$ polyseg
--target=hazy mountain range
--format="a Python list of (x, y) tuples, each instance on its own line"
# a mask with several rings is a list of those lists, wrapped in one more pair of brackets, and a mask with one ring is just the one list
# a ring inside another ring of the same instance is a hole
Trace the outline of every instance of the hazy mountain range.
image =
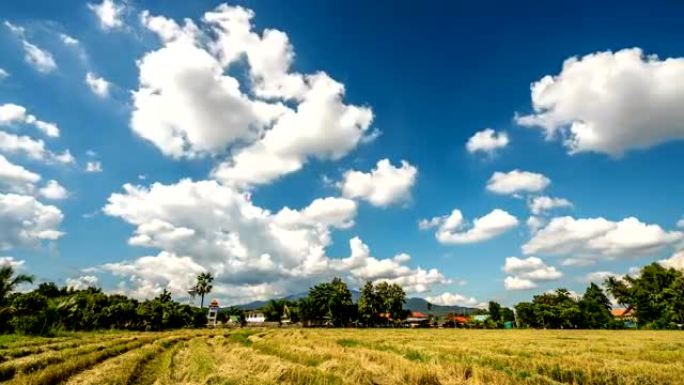
[[(450, 313), (465, 314), (470, 314), (477, 310), (476, 308), (457, 306), (445, 306), (433, 304), (429, 313), (440, 316)], [(412, 297), (413, 298), (408, 298), (404, 307), (413, 311), (428, 312), (428, 301), (422, 298)], [(235, 307), (245, 310), (254, 310), (265, 306), (268, 300), (256, 301), (238, 305)], [(309, 293), (306, 292), (303, 292), (294, 294), (279, 298), (291, 301), (295, 301), (304, 297)], [(352, 298), (355, 303), (357, 302), (360, 296), (360, 292), (355, 290), (351, 290)]]

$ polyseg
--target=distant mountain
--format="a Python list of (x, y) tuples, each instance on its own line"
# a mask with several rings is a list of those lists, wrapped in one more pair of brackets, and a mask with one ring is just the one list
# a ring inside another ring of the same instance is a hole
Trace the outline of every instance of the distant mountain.
[(419, 311), (425, 313), (429, 313), (438, 316), (443, 316), (449, 313), (464, 314), (471, 314), (479, 309), (476, 308), (464, 307), (456, 305), (454, 306), (445, 306), (432, 304), (432, 310), (428, 310), (428, 304), (429, 302), (422, 298), (412, 297), (414, 298), (408, 298), (406, 303), (405, 308), (414, 311)]
[[(432, 305), (432, 310), (428, 310), (428, 301), (422, 298), (414, 297), (406, 299), (407, 301), (404, 308), (414, 311), (419, 311), (425, 313), (430, 313), (437, 316), (443, 316), (449, 313), (464, 314), (471, 314), (478, 309), (474, 308), (457, 306), (450, 306)], [(268, 301), (255, 301), (248, 303), (234, 306), (243, 310), (253, 310), (258, 309), (266, 305)], [(298, 293), (279, 298), (291, 301), (295, 301), (307, 296), (307, 291)], [(360, 292), (356, 290), (351, 290), (352, 300), (356, 303), (360, 296)]]

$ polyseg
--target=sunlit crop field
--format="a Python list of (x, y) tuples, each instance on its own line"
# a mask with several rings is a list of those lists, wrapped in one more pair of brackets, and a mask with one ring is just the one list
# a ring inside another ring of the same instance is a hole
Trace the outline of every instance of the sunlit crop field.
[(424, 384), (684, 384), (684, 332), (614, 331), (467, 330), (341, 329), (217, 329), (213, 330), (190, 330), (156, 333), (84, 333), (51, 338), (0, 336), (0, 382), (11, 384)]

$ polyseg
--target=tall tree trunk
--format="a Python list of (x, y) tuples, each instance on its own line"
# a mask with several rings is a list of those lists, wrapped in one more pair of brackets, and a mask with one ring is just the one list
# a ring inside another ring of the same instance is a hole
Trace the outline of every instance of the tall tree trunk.
[(201, 308), (203, 308), (204, 293), (202, 293), (201, 296)]

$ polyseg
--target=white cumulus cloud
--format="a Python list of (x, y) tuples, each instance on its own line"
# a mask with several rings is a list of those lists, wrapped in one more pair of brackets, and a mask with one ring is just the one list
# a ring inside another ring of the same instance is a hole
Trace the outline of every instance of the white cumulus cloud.
[(19, 123), (29, 124), (34, 126), (48, 137), (59, 137), (59, 129), (56, 124), (40, 120), (35, 116), (27, 113), (27, 111), (25, 107), (11, 103), (0, 105), (0, 125), (9, 125)]
[(150, 187), (126, 185), (123, 193), (113, 194), (103, 211), (108, 215), (121, 218), (135, 226), (135, 231), (129, 241), (133, 245), (161, 249), (170, 255), (188, 257), (196, 268), (174, 269), (171, 273), (160, 269), (161, 278), (136, 267), (136, 261), (122, 262), (124, 266), (133, 266), (127, 272), (134, 276), (134, 281), (128, 284), (130, 291), (142, 287), (164, 287), (171, 284), (178, 292), (199, 268), (213, 272), (217, 278), (216, 284), (223, 296), (234, 303), (257, 296), (264, 298), (280, 293), (301, 291), (313, 282), (336, 275), (342, 276), (351, 282), (360, 285), (365, 280), (379, 281), (383, 280), (401, 284), (410, 292), (425, 292), (433, 285), (449, 282), (438, 270), (408, 267), (410, 257), (404, 253), (384, 260), (372, 256), (369, 247), (356, 237), (350, 240), (351, 256), (343, 258), (334, 258), (326, 255), (326, 248), (332, 243), (332, 230), (350, 228), (353, 224), (357, 209), (355, 202), (345, 198), (319, 198), (299, 210), (285, 207), (274, 213), (254, 205), (250, 199), (249, 194), (215, 181), (197, 181), (184, 180), (172, 185), (154, 184)]
[(506, 173), (502, 172), (495, 172), (490, 178), (487, 184), (486, 189), (491, 192), (504, 195), (510, 195), (520, 193), (530, 193), (539, 192), (543, 190), (551, 183), (550, 179), (542, 174), (516, 169)]
[(125, 7), (123, 4), (118, 4), (113, 0), (104, 0), (99, 4), (88, 3), (88, 7), (95, 15), (98, 19), (101, 29), (108, 30), (118, 28), (123, 26), (123, 22), (122, 18)]
[(65, 199), (69, 196), (69, 192), (61, 185), (55, 180), (49, 180), (44, 187), (39, 190), (40, 195), (47, 199), (54, 200), (61, 200)]
[(60, 39), (65, 45), (73, 47), (79, 46), (80, 42), (75, 38), (67, 34), (63, 33), (60, 34)]
[(43, 204), (31, 196), (15, 194), (0, 194), (0, 229), (0, 250), (7, 250), (22, 246), (27, 247), (34, 247), (39, 245), (44, 241), (51, 241), (56, 240), (64, 234), (58, 229), (63, 219), (63, 213), (56, 207)]
[(489, 154), (493, 154), (498, 149), (506, 147), (509, 143), (509, 138), (507, 132), (497, 132), (490, 128), (483, 129), (485, 130), (477, 132), (467, 140), (466, 147), (467, 151), (471, 153), (482, 152)]
[[(213, 177), (225, 183), (244, 187), (267, 183), (300, 169), (312, 158), (337, 160), (364, 141), (373, 118), (369, 107), (344, 104), (345, 87), (323, 72), (304, 74), (292, 72), (290, 67), (294, 59), (294, 51), (285, 33), (267, 28), (261, 33), (252, 30), (253, 12), (244, 8), (222, 5), (205, 14), (199, 26), (187, 18), (182, 26), (170, 19), (143, 12), (141, 19), (144, 25), (159, 36), (163, 47), (145, 55), (138, 63), (140, 73), (138, 90), (134, 91), (134, 108), (130, 125), (137, 134), (156, 145), (163, 153), (174, 158), (219, 155), (227, 156), (212, 172)], [(229, 75), (229, 70), (238, 65), (248, 67), (251, 81), (241, 85), (238, 79)]]
[(50, 151), (45, 148), (45, 143), (41, 140), (37, 140), (27, 136), (20, 136), (2, 131), (0, 131), (0, 153), (26, 156), (32, 159), (41, 161), (48, 164), (58, 164), (67, 165), (72, 164), (76, 161), (68, 149), (61, 153), (55, 153)]
[(535, 215), (539, 215), (543, 213), (554, 209), (563, 208), (569, 208), (574, 205), (568, 200), (563, 198), (559, 198), (544, 196), (537, 196), (528, 201), (528, 206), (531, 212)]
[(683, 251), (679, 251), (673, 254), (670, 258), (658, 261), (661, 265), (667, 268), (672, 268), (682, 270), (684, 270), (684, 249)]
[(505, 273), (517, 278), (534, 281), (549, 281), (556, 280), (562, 277), (564, 275), (554, 267), (546, 264), (542, 259), (535, 257), (522, 258), (512, 257), (507, 257), (503, 269)]
[(471, 307), (476, 306), (479, 302), (473, 297), (468, 297), (460, 294), (448, 292), (443, 293), (435, 296), (428, 296), (424, 298), (431, 303), (436, 305), (447, 306), (462, 306)]
[(40, 175), (30, 171), (19, 165), (14, 164), (2, 155), (0, 155), (0, 186), (7, 189), (11, 192), (24, 193), (28, 193), (32, 192), (35, 183), (36, 183), (41, 179)]
[(627, 150), (648, 148), (671, 140), (684, 139), (684, 110), (680, 107), (684, 102), (684, 58), (673, 58), (661, 59), (654, 55), (645, 55), (639, 47), (613, 52), (609, 51), (592, 53), (581, 57), (572, 57), (565, 61), (559, 74), (546, 76), (531, 85), (532, 102), (534, 114), (517, 117), (518, 124), (542, 128), (549, 140), (561, 137), (570, 153), (595, 152), (619, 156)]
[(90, 287), (97, 287), (99, 283), (99, 279), (93, 275), (85, 275), (80, 277), (72, 278), (67, 278), (65, 283), (68, 288), (76, 290), (82, 290), (86, 289)]
[(427, 229), (433, 227), (437, 227), (436, 237), (439, 242), (445, 244), (464, 244), (481, 242), (488, 240), (504, 233), (517, 226), (519, 223), (518, 219), (502, 209), (494, 209), (489, 213), (479, 218), (474, 219), (471, 226), (467, 222), (459, 209), (454, 209), (450, 215), (421, 220), (418, 225), (422, 229)]
[(350, 170), (344, 173), (343, 179), (339, 184), (343, 196), (354, 199), (364, 199), (376, 206), (387, 206), (395, 203), (404, 202), (410, 199), (411, 195), (410, 191), (416, 180), (418, 172), (417, 168), (405, 161), (401, 161), (401, 166), (397, 167), (393, 166), (388, 159), (383, 159), (377, 162), (377, 166), (368, 173), (354, 170)]
[(24, 263), (26, 262), (23, 260), (18, 260), (13, 257), (9, 256), (0, 256), (0, 267), (7, 266), (8, 266), (12, 267), (15, 271), (23, 268)]
[(507, 276), (504, 281), (504, 285), (505, 289), (510, 291), (527, 290), (533, 289), (537, 287), (537, 284), (531, 280), (518, 277), (514, 276)]
[(93, 72), (88, 72), (85, 78), (85, 82), (94, 94), (99, 97), (104, 98), (109, 95), (110, 82), (101, 77), (96, 76)]
[(601, 217), (577, 219), (569, 216), (565, 216), (552, 219), (546, 226), (535, 233), (532, 238), (521, 248), (526, 255), (533, 254), (556, 255), (589, 258), (603, 257), (612, 258), (641, 257), (655, 254), (667, 247), (682, 241), (684, 237), (684, 233), (677, 231), (667, 231), (655, 224), (646, 224), (633, 217), (626, 218), (616, 222)]

